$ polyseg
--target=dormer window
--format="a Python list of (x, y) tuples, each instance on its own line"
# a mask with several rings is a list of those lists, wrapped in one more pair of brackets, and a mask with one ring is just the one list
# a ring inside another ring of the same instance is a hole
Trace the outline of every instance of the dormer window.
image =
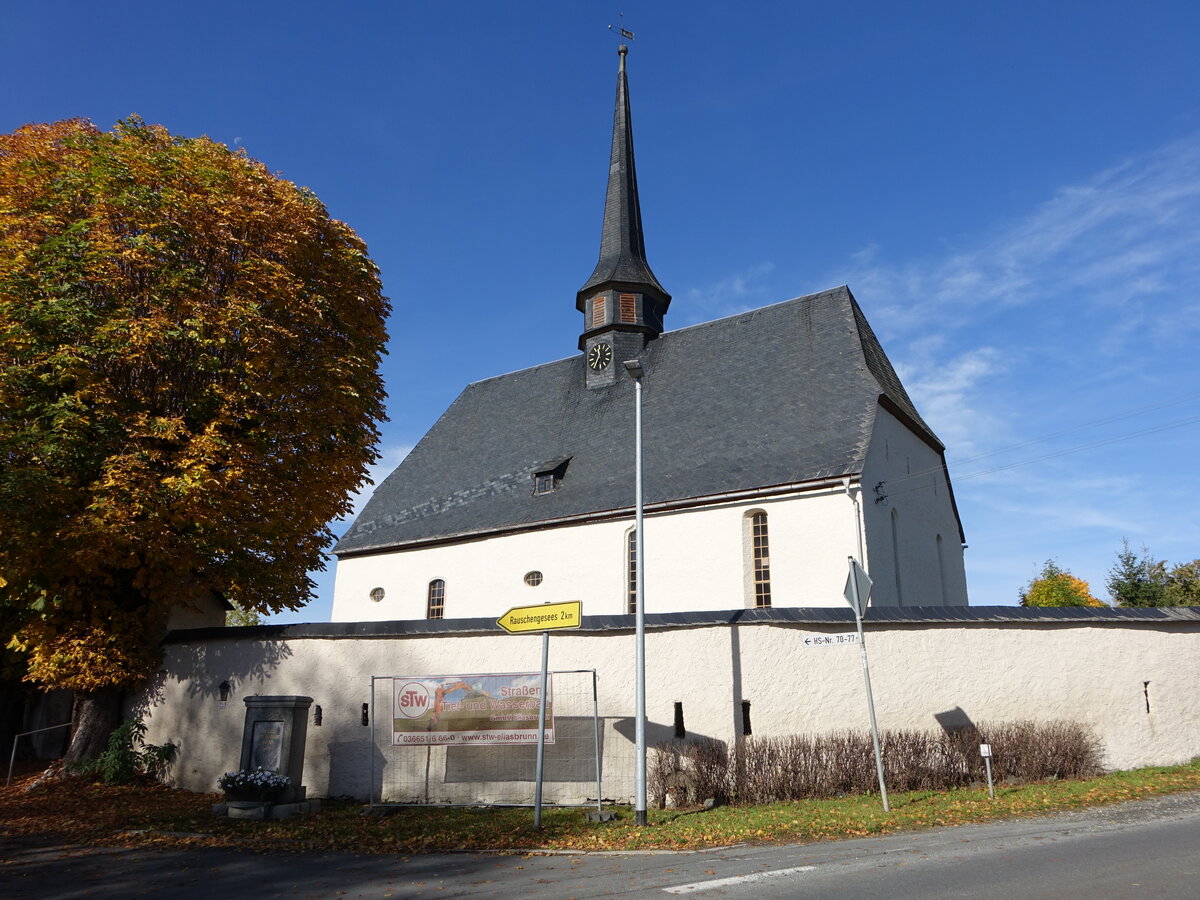
[(533, 473), (534, 483), (534, 494), (537, 495), (550, 493), (557, 490), (562, 481), (571, 458), (567, 457), (549, 461), (535, 468)]

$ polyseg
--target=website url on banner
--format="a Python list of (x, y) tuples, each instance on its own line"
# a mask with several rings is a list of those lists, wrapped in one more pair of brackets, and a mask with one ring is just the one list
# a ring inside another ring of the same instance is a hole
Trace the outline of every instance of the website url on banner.
[[(398, 733), (393, 736), (393, 745), (410, 745), (427, 746), (431, 745), (496, 744), (516, 744), (527, 743), (532, 744), (537, 742), (537, 728), (530, 730), (492, 731), (481, 731), (446, 733)], [(554, 744), (554, 731), (547, 729), (545, 740), (547, 744)]]

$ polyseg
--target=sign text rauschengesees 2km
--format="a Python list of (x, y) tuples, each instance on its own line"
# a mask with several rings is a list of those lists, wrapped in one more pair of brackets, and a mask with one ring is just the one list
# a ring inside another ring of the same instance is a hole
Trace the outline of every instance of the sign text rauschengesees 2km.
[[(393, 682), (393, 745), (444, 745), (532, 744), (537, 743), (541, 673), (394, 677)], [(545, 742), (554, 743), (552, 688), (548, 678)]]

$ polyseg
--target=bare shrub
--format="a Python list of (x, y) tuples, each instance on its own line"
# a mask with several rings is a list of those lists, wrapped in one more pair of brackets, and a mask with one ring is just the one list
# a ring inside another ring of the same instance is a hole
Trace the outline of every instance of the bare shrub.
[(1056, 778), (1073, 779), (1090, 777), (1100, 773), (1103, 750), (1101, 742), (1092, 730), (1077, 722), (1061, 721), (1042, 723), (1020, 721), (994, 724), (980, 724), (980, 736), (993, 747), (993, 777), (1002, 780), (1008, 778), (1032, 781)]
[(674, 806), (687, 806), (709, 799), (724, 803), (730, 799), (728, 786), (732, 768), (730, 758), (724, 743), (711, 739), (702, 739), (697, 741), (666, 743), (655, 746), (648, 761), (647, 788), (650, 802), (662, 810), (669, 802)]
[(660, 744), (654, 746), (648, 755), (646, 784), (649, 803), (659, 809), (665, 808), (668, 789), (668, 779), (681, 768), (681, 757), (678, 744)]
[[(731, 750), (714, 739), (656, 746), (649, 779), (653, 800), (662, 808), (673, 788), (672, 803), (679, 806), (712, 797), (737, 804), (754, 804), (877, 792), (878, 786), (870, 732), (845, 730), (825, 734), (743, 739)], [(1079, 723), (1062, 721), (1043, 723), (1024, 721), (967, 728), (950, 733), (891, 729), (880, 733), (887, 785), (893, 791), (944, 790), (966, 786), (985, 777), (978, 744), (986, 741), (992, 745), (994, 778), (1032, 781), (1053, 778), (1084, 778), (1099, 773), (1102, 747), (1094, 732)]]

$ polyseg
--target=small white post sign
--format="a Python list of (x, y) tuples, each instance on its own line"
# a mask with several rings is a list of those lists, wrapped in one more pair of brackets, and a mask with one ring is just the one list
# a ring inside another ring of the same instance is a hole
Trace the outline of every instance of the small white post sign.
[(992, 767), (992, 749), (990, 744), (984, 743), (980, 745), (980, 754), (984, 761), (986, 770), (989, 794), (989, 799), (995, 800)]

